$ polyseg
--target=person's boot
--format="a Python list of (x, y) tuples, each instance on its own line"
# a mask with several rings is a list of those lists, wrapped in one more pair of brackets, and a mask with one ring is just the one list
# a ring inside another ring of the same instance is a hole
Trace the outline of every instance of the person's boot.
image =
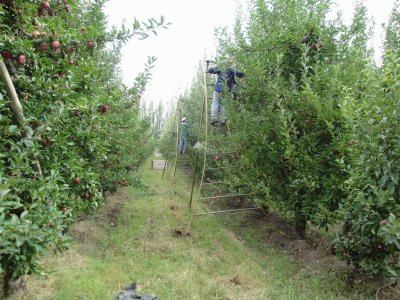
[(225, 126), (226, 124), (226, 120), (224, 120), (219, 123), (217, 124), (220, 126)]

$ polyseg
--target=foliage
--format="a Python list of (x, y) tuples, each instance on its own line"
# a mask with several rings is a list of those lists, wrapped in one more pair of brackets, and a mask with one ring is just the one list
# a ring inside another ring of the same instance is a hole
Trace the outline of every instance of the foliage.
[(384, 66), (377, 72), (366, 68), (360, 76), (365, 84), (365, 91), (356, 99), (350, 91), (343, 108), (348, 116), (349, 124), (352, 128), (351, 143), (352, 161), (351, 176), (347, 182), (349, 194), (341, 209), (341, 218), (346, 224), (344, 232), (337, 237), (337, 248), (352, 264), (371, 273), (383, 272), (390, 278), (397, 280), (399, 276), (400, 266), (399, 262), (400, 246), (400, 224), (398, 220), (400, 209), (399, 186), (400, 159), (399, 152), (399, 127), (398, 96), (400, 91), (398, 85), (400, 70), (400, 51), (391, 51), (386, 54)]
[(140, 116), (137, 104), (149, 77), (149, 69), (145, 78), (138, 77), (133, 88), (128, 88), (122, 84), (118, 74), (119, 50), (123, 43), (134, 37), (145, 38), (159, 27), (165, 27), (163, 17), (159, 22), (152, 18), (143, 24), (136, 20), (130, 29), (125, 26), (107, 31), (105, 17), (102, 10), (105, 1), (43, 1), (1, 0), (0, 5), (0, 51), (23, 107), (25, 119), (19, 123), (10, 109), (10, 103), (4, 84), (0, 84), (0, 271), (3, 275), (5, 293), (9, 280), (39, 270), (38, 257), (53, 245), (60, 249), (67, 243), (64, 233), (76, 217), (93, 209), (102, 204), (105, 192), (115, 190), (117, 186), (137, 183), (139, 178), (132, 173), (151, 150), (150, 124)]
[(392, 12), (388, 23), (386, 29), (386, 36), (384, 46), (385, 50), (392, 50), (399, 49), (400, 47), (400, 9), (399, 11), (400, 6), (400, 2), (397, 0), (392, 10)]
[[(391, 50), (384, 59), (384, 65), (381, 69), (372, 61), (373, 54), (367, 45), (371, 35), (365, 6), (362, 1), (356, 2), (353, 20), (349, 26), (344, 25), (340, 18), (326, 19), (333, 3), (328, 0), (285, 1), (281, 0), (254, 0), (250, 2), (249, 17), (243, 21), (239, 12), (232, 34), (225, 29), (217, 30), (218, 52), (215, 59), (221, 68), (232, 66), (245, 72), (245, 77), (239, 80), (239, 93), (235, 101), (226, 94), (225, 101), (231, 126), (231, 134), (223, 137), (223, 132), (210, 128), (209, 152), (214, 149), (211, 140), (227, 141), (226, 145), (216, 147), (222, 152), (237, 151), (236, 157), (211, 161), (212, 167), (224, 166), (223, 170), (207, 172), (206, 176), (223, 181), (230, 191), (250, 192), (258, 204), (277, 210), (297, 227), (300, 237), (305, 237), (307, 223), (330, 230), (344, 223), (343, 233), (338, 233), (335, 242), (337, 253), (347, 258), (348, 263), (358, 269), (373, 274), (383, 271), (389, 278), (398, 279), (399, 221), (398, 176), (400, 163), (398, 159), (398, 64), (398, 12), (394, 9), (387, 29), (386, 48)], [(191, 105), (183, 106), (183, 112), (195, 128), (199, 122), (204, 97), (201, 92), (202, 76), (198, 75), (189, 94), (184, 97)], [(190, 137), (192, 145), (196, 144), (198, 131), (193, 130)]]

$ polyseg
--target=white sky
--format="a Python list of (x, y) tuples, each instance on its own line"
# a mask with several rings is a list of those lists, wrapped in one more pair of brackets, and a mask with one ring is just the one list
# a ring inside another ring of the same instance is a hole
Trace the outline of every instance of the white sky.
[[(172, 23), (167, 30), (163, 29), (158, 30), (158, 36), (152, 36), (144, 40), (133, 39), (123, 47), (121, 62), (122, 75), (124, 83), (131, 86), (136, 75), (143, 70), (148, 56), (156, 56), (158, 59), (152, 72), (153, 78), (147, 86), (144, 96), (144, 100), (150, 100), (157, 104), (161, 100), (165, 105), (182, 93), (190, 86), (197, 70), (199, 62), (205, 58), (210, 59), (215, 55), (216, 42), (214, 38), (214, 28), (219, 27), (233, 27), (238, 4), (246, 7), (247, 0), (147, 0), (143, 1), (131, 0), (109, 0), (106, 5), (105, 12), (108, 16), (109, 24), (120, 26), (125, 18), (127, 25), (132, 23), (135, 16), (140, 21), (145, 21), (149, 18), (159, 19), (162, 14), (167, 21)], [(383, 36), (381, 24), (387, 22), (395, 0), (366, 0), (369, 12), (375, 21), (375, 38), (373, 42), (378, 58)], [(338, 7), (343, 13), (343, 18), (346, 22), (350, 22), (353, 11), (353, 0), (336, 0)]]

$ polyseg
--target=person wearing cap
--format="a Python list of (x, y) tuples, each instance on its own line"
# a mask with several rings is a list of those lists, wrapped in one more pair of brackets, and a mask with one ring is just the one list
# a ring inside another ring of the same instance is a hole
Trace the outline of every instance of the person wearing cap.
[(179, 135), (179, 153), (184, 155), (187, 149), (187, 140), (189, 128), (189, 125), (187, 121), (186, 117), (183, 117), (181, 121)]
[[(236, 86), (237, 84), (235, 80), (236, 77), (240, 78), (244, 77), (245, 73), (231, 67), (227, 68), (225, 72), (223, 72), (217, 67), (212, 67), (207, 70), (208, 73), (218, 75), (214, 88), (213, 97), (211, 108), (211, 125), (220, 125), (224, 126), (226, 123), (227, 117), (225, 109), (223, 105), (224, 85), (226, 85), (228, 92), (231, 93), (233, 99), (237, 98), (236, 97)], [(220, 114), (220, 123), (218, 123), (218, 111)]]

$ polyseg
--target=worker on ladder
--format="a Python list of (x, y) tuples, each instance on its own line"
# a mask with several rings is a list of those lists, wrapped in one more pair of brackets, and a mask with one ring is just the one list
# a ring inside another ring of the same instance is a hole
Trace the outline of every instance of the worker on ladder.
[[(224, 90), (224, 83), (227, 87), (229, 92), (234, 100), (236, 97), (236, 86), (237, 84), (235, 80), (236, 77), (240, 78), (244, 77), (245, 73), (237, 70), (237, 69), (230, 67), (227, 68), (225, 72), (223, 72), (217, 67), (211, 67), (206, 71), (211, 74), (217, 74), (218, 76), (216, 83), (214, 88), (213, 97), (211, 108), (211, 125), (216, 125), (225, 126), (227, 119), (226, 111), (223, 104)], [(220, 122), (218, 122), (218, 111), (220, 114)]]
[(189, 125), (187, 120), (186, 117), (183, 117), (180, 124), (179, 139), (179, 153), (184, 155), (187, 149), (187, 140), (189, 128)]

